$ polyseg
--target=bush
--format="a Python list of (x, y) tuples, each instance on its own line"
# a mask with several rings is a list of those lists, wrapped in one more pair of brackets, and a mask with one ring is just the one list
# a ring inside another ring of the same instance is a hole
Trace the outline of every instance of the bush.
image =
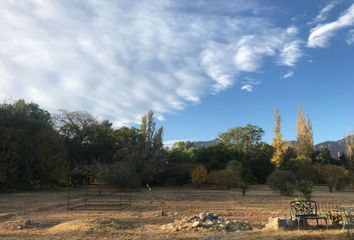
[(337, 186), (344, 177), (345, 179), (346, 174), (346, 170), (344, 167), (333, 165), (326, 164), (324, 165), (319, 165), (316, 167), (318, 172), (322, 178), (325, 183), (327, 183), (329, 190), (329, 192), (332, 192), (333, 188)]
[(275, 191), (279, 191), (281, 195), (292, 195), (294, 191), (295, 187), (296, 180), (295, 176), (292, 172), (283, 170), (276, 170), (268, 177), (267, 182), (271, 189)]
[(232, 187), (239, 187), (241, 190), (243, 197), (248, 189), (253, 177), (251, 172), (250, 169), (246, 168), (241, 162), (234, 160), (233, 160), (229, 162), (227, 166), (227, 170), (231, 173), (233, 177), (232, 182)]
[(209, 172), (208, 176), (207, 177), (207, 183), (211, 184), (215, 184), (217, 186), (221, 187), (225, 187), (229, 188), (232, 187), (236, 180), (234, 175), (229, 171), (225, 169), (223, 170), (216, 170)]
[(308, 200), (310, 199), (312, 194), (313, 184), (311, 181), (304, 180), (300, 180), (302, 181), (297, 182), (297, 190), (302, 193), (303, 193), (305, 198)]
[(128, 167), (126, 163), (122, 162), (117, 162), (119, 163), (104, 165), (99, 167), (97, 173), (97, 177), (100, 182), (106, 184), (117, 187), (126, 188), (135, 188), (140, 186), (141, 184), (141, 179), (134, 169)]
[(198, 186), (206, 182), (207, 178), (208, 172), (205, 166), (201, 165), (197, 165), (196, 167), (192, 169), (191, 174), (191, 179), (192, 183)]
[(307, 160), (303, 159), (292, 159), (288, 161), (283, 165), (283, 169), (286, 170), (291, 171), (295, 176), (298, 181), (304, 180), (311, 181), (315, 181), (317, 176), (316, 173), (316, 172), (311, 162)]
[(346, 175), (341, 178), (340, 178), (336, 184), (335, 189), (337, 190), (341, 190), (348, 186), (349, 185), (353, 182), (353, 177)]

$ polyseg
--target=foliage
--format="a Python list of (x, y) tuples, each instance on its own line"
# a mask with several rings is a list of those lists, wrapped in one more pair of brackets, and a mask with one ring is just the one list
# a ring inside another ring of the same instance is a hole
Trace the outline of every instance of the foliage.
[(235, 154), (233, 150), (229, 148), (224, 144), (220, 143), (218, 143), (207, 147), (203, 147), (195, 151), (195, 161), (206, 166), (209, 169), (213, 169), (218, 170), (226, 168), (227, 162), (231, 160)]
[(282, 138), (281, 130), (280, 126), (280, 122), (281, 120), (279, 114), (279, 109), (278, 107), (275, 111), (275, 117), (274, 115), (275, 121), (275, 126), (274, 131), (275, 135), (272, 141), (272, 145), (275, 150), (274, 149), (274, 153), (271, 159), (273, 164), (277, 167), (279, 167), (281, 164), (283, 160), (284, 154), (284, 144)]
[(337, 190), (341, 190), (348, 186), (349, 185), (353, 183), (353, 176), (351, 176), (347, 174), (343, 176), (341, 176), (343, 177), (339, 179), (337, 183), (336, 181), (335, 189)]
[(135, 188), (140, 186), (141, 184), (141, 179), (140, 177), (132, 167), (128, 164), (124, 162), (116, 162), (118, 163), (104, 165), (97, 168), (96, 176), (100, 181), (102, 183), (117, 187), (124, 188)]
[(207, 181), (208, 172), (205, 166), (201, 165), (197, 165), (196, 167), (192, 169), (191, 174), (191, 179), (192, 183), (198, 186), (199, 186)]
[(251, 173), (250, 169), (246, 168), (241, 162), (234, 160), (233, 160), (228, 163), (227, 170), (228, 171), (232, 174), (233, 178), (232, 179), (231, 186), (236, 186), (240, 188), (242, 192), (242, 195), (245, 195), (247, 190), (248, 190), (249, 186), (253, 179), (252, 173)]
[(248, 153), (251, 147), (256, 144), (260, 142), (264, 134), (264, 130), (263, 129), (256, 126), (255, 125), (247, 124), (246, 126), (242, 127), (238, 127), (229, 129), (228, 131), (220, 134), (219, 136), (219, 140), (227, 145), (236, 147), (240, 150), (246, 153)]
[(295, 187), (296, 181), (295, 175), (292, 172), (284, 170), (276, 170), (268, 177), (267, 182), (271, 189), (275, 191), (279, 191), (281, 195), (292, 195), (294, 191)]
[(332, 192), (333, 188), (338, 184), (341, 179), (345, 177), (346, 173), (346, 171), (344, 167), (326, 164), (324, 165), (319, 165), (317, 166), (317, 170), (325, 183), (327, 183), (329, 190), (329, 192), (333, 193)]
[(302, 180), (315, 181), (317, 180), (317, 173), (312, 164), (312, 163), (304, 159), (303, 159), (295, 158), (297, 159), (292, 159), (286, 162), (282, 167), (282, 169), (290, 171), (293, 173), (298, 181)]
[(169, 160), (175, 163), (191, 163), (195, 161), (196, 148), (195, 148), (193, 144), (186, 142), (181, 142), (183, 141), (179, 142), (176, 142), (172, 147), (169, 153)]
[(293, 147), (290, 146), (286, 147), (286, 149), (284, 153), (283, 160), (281, 163), (280, 168), (281, 168), (285, 165), (286, 165), (287, 162), (293, 159), (296, 159), (297, 157), (296, 149)]
[(353, 158), (354, 154), (353, 152), (354, 146), (354, 135), (353, 135), (349, 133), (347, 137), (345, 139), (346, 148), (345, 149), (345, 153), (348, 158)]
[(297, 154), (299, 158), (299, 159), (310, 160), (313, 150), (313, 138), (312, 127), (311, 122), (309, 116), (305, 117), (303, 115), (301, 106), (300, 105), (298, 110), (297, 127)]
[(213, 170), (208, 173), (207, 178), (207, 183), (210, 184), (214, 184), (218, 187), (225, 187), (229, 188), (233, 186), (233, 185), (237, 180), (236, 181), (236, 176), (234, 175), (229, 171), (225, 169), (221, 170)]
[(5, 103), (0, 105), (0, 188), (11, 189), (22, 189), (33, 188), (65, 184), (67, 168), (66, 166), (67, 154), (63, 139), (55, 130), (49, 113), (33, 103), (27, 103), (21, 100), (11, 103)]
[(140, 133), (142, 137), (142, 150), (140, 153), (141, 162), (140, 163), (141, 165), (139, 174), (142, 176), (142, 181), (145, 183), (156, 183), (159, 175), (161, 175), (164, 170), (167, 166), (167, 158), (165, 150), (163, 148), (163, 126), (156, 130), (156, 123), (154, 119), (154, 113), (150, 110), (147, 115), (142, 118), (141, 124)]
[(311, 198), (313, 186), (313, 182), (306, 180), (301, 180), (297, 182), (296, 187), (299, 192), (303, 193), (305, 198), (308, 200)]
[(169, 163), (165, 170), (161, 176), (160, 180), (159, 178), (159, 183), (162, 184), (169, 186), (179, 185), (180, 186), (189, 184), (191, 181), (191, 169), (193, 169), (193, 164), (189, 163), (179, 163), (169, 162)]
[(268, 176), (273, 172), (275, 167), (274, 166), (271, 161), (271, 158), (274, 152), (274, 148), (270, 145), (266, 143), (260, 143), (253, 146), (252, 151), (249, 156), (248, 158), (243, 159), (243, 163), (245, 167), (251, 171), (251, 174), (254, 181), (264, 184), (265, 183)]
[(327, 147), (320, 147), (318, 150), (314, 151), (312, 157), (314, 165), (315, 164), (338, 164), (338, 161), (331, 156), (330, 151)]
[[(77, 185), (96, 183), (110, 184), (121, 187), (135, 187), (147, 184), (154, 185), (182, 185), (192, 183), (199, 185), (207, 182), (226, 187), (240, 187), (244, 195), (251, 183), (276, 182), (276, 188), (283, 194), (290, 194), (294, 189), (293, 176), (298, 180), (298, 189), (309, 195), (307, 181), (325, 182), (332, 188), (341, 189), (352, 181), (349, 175), (354, 174), (354, 161), (353, 154), (342, 155), (337, 159), (332, 158), (328, 149), (323, 147), (313, 152), (313, 140), (311, 123), (308, 116), (304, 117), (300, 106), (297, 124), (298, 136), (296, 150), (292, 142), (284, 142), (281, 135), (279, 109), (275, 113), (275, 135), (272, 145), (261, 142), (264, 132), (262, 128), (249, 124), (242, 127), (237, 127), (220, 134), (217, 143), (203, 147), (196, 147), (193, 142), (177, 142), (169, 149), (163, 147), (163, 127), (157, 128), (152, 110), (142, 117), (140, 127), (126, 127), (116, 128), (107, 120), (99, 121), (88, 112), (70, 112), (63, 109), (53, 117), (46, 111), (36, 104), (20, 101), (0, 104), (0, 189), (18, 189), (48, 187), (68, 184)], [(347, 148), (352, 146), (352, 138), (347, 138)], [(275, 168), (286, 171), (273, 172)], [(313, 163), (320, 166), (314, 168)], [(285, 181), (281, 182), (282, 177)]]

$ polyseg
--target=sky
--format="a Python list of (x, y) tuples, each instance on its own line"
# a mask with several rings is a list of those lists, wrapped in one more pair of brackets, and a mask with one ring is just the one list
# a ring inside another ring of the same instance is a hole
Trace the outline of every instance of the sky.
[(106, 1), (96, 0), (35, 0), (31, 1), (1, 0), (0, 8), (0, 99), (23, 99), (34, 102), (55, 114), (59, 109), (90, 112), (99, 119), (109, 119), (117, 128), (124, 125), (135, 126), (149, 109), (154, 111), (159, 125), (165, 128), (164, 140), (168, 144), (180, 140), (211, 140), (229, 128), (253, 124), (265, 129), (264, 141), (271, 142), (274, 124), (274, 108), (279, 107), (282, 120), (281, 125), (284, 138), (291, 140), (296, 139), (296, 116), (299, 103), (312, 120), (315, 143), (343, 138), (354, 126), (354, 0), (297, 0), (232, 0), (125, 0)]

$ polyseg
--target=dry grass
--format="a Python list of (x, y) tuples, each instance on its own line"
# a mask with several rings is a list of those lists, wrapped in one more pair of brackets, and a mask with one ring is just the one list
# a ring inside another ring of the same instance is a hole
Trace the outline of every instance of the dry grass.
[[(161, 225), (169, 223), (182, 217), (209, 211), (238, 220), (246, 220), (255, 225), (266, 224), (268, 217), (289, 216), (289, 202), (295, 197), (283, 197), (273, 193), (265, 186), (253, 186), (246, 197), (242, 197), (238, 190), (215, 190), (179, 188), (165, 189), (167, 188), (154, 189), (156, 199), (166, 202), (167, 216), (159, 217), (159, 208), (157, 200), (151, 205), (149, 193), (145, 190), (133, 192), (133, 206), (121, 211), (65, 211), (66, 191), (37, 192), (6, 194), (0, 194), (0, 239), (198, 239), (207, 236), (211, 239), (264, 239), (268, 240), (289, 239), (342, 239), (346, 238), (346, 233), (339, 230), (282, 231), (272, 232), (257, 230), (248, 232), (238, 233), (212, 232), (208, 230), (202, 231), (170, 232), (161, 230)], [(313, 200), (340, 203), (350, 206), (354, 206), (354, 195), (352, 191), (337, 192), (329, 194), (325, 187), (316, 187), (314, 193)], [(50, 228), (17, 229), (18, 224), (27, 219), (52, 224)]]

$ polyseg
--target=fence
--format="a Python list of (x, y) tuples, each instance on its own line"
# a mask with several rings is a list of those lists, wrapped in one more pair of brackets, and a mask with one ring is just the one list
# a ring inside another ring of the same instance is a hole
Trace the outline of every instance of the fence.
[(108, 210), (106, 211), (122, 210), (132, 205), (132, 198), (131, 193), (123, 192), (121, 190), (109, 187), (103, 186), (89, 186), (83, 189), (72, 189), (68, 188), (67, 197), (67, 210), (91, 210), (95, 211)]

